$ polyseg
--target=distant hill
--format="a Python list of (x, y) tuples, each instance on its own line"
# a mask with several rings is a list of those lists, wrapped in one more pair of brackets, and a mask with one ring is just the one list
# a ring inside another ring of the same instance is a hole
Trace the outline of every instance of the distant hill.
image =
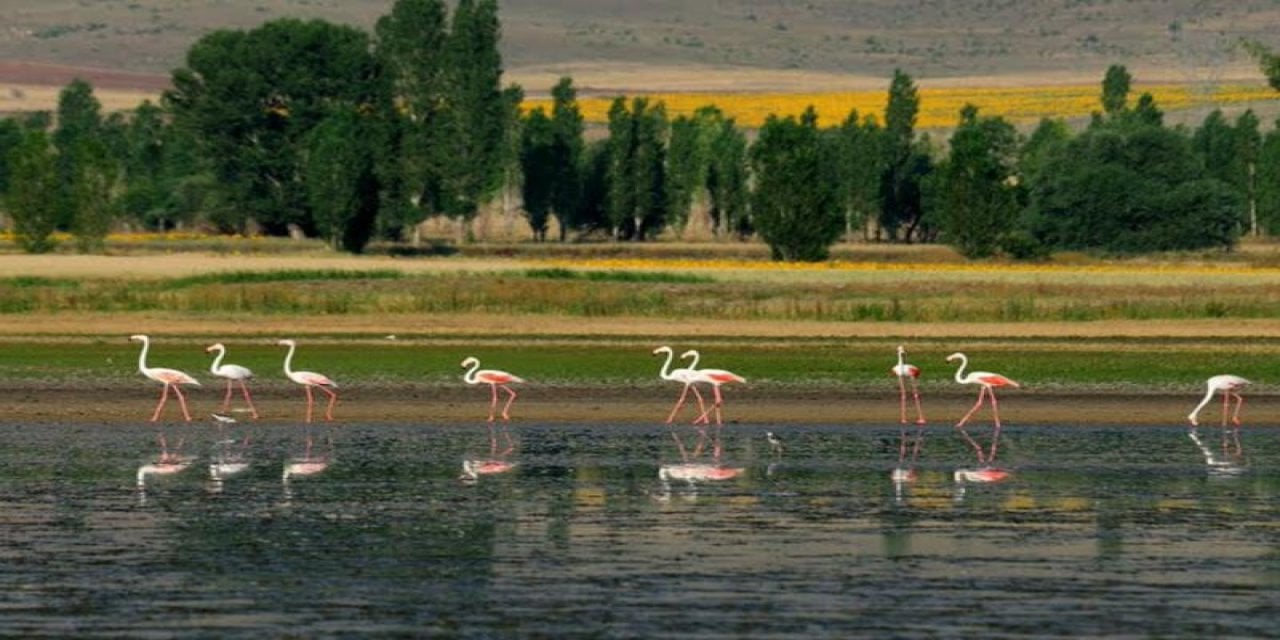
[[(1232, 47), (1243, 36), (1280, 46), (1280, 4), (1274, 0), (1207, 1), (1203, 0), (648, 0), (506, 0), (501, 3), (504, 59), (510, 78), (534, 93), (546, 90), (559, 75), (571, 75), (580, 87), (601, 92), (646, 90), (741, 89), (815, 90), (882, 86), (895, 67), (904, 68), (921, 82), (1012, 84), (1097, 81), (1109, 63), (1125, 63), (1138, 79), (1212, 84), (1224, 79), (1262, 79), (1253, 63)], [(115, 79), (149, 89), (182, 63), (186, 49), (202, 35), (217, 28), (249, 28), (280, 17), (319, 18), (369, 28), (393, 4), (385, 0), (224, 0), (177, 2), (170, 0), (45, 0), (0, 2), (5, 15), (0, 40), (0, 81), (14, 82), (13, 73), (46, 74), (51, 84), (64, 84), (56, 66), (14, 65), (21, 62), (111, 70)]]

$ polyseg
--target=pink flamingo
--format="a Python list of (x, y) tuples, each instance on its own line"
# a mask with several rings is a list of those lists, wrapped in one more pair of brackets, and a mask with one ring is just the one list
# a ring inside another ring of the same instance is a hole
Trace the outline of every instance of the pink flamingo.
[[(899, 344), (897, 348), (897, 364), (891, 368), (891, 374), (897, 377), (900, 390), (900, 424), (907, 425), (907, 405), (906, 381), (910, 380), (912, 394), (917, 414), (917, 418), (915, 422), (918, 426), (913, 449), (912, 460), (914, 461), (918, 455), (922, 443), (923, 427), (926, 423), (922, 411), (918, 389), (918, 379), (921, 372), (919, 367), (905, 362), (905, 348)], [(899, 464), (905, 460), (907, 434), (905, 426), (901, 432)]]
[[(964, 370), (968, 364), (967, 356), (958, 352), (946, 357), (947, 363), (956, 360), (962, 361), (955, 375), (956, 382), (962, 384), (979, 384), (981, 388), (977, 402), (956, 425), (966, 439), (976, 450), (979, 463), (992, 463), (996, 456), (1001, 425), (998, 413), (998, 403), (994, 389), (998, 387), (1007, 387), (1019, 388), (1019, 384), (1003, 375), (984, 371), (975, 371), (965, 375)], [(985, 459), (982, 449), (965, 430), (964, 425), (981, 406), (984, 400), (989, 396), (991, 401), (994, 423), (994, 429), (990, 453)]]
[(226, 392), (222, 409), (224, 413), (228, 411), (233, 393), (233, 385), (238, 382), (252, 417), (257, 420), (258, 415), (252, 402), (250, 394), (247, 388), (246, 381), (252, 378), (254, 374), (248, 368), (234, 364), (221, 364), (227, 351), (223, 343), (216, 343), (206, 348), (206, 352), (216, 351), (217, 355), (210, 367), (211, 374), (226, 379)]
[(307, 397), (307, 403), (306, 423), (312, 422), (314, 399), (312, 388), (317, 388), (328, 395), (329, 399), (326, 412), (326, 420), (333, 420), (332, 411), (336, 403), (337, 395), (333, 390), (337, 387), (336, 383), (323, 374), (307, 371), (292, 371), (291, 362), (296, 349), (296, 341), (291, 339), (279, 340), (278, 345), (287, 346), (289, 350), (284, 361), (283, 368), (285, 375), (294, 382), (304, 386)]
[(671, 424), (686, 400), (688, 393), (692, 390), (698, 402), (700, 413), (706, 413), (705, 404), (701, 394), (694, 385), (695, 371), (691, 368), (679, 368), (669, 371), (674, 355), (673, 350), (668, 346), (662, 346), (652, 350), (654, 355), (665, 353), (666, 359), (660, 371), (660, 378), (678, 382), (684, 385), (680, 396), (666, 420), (666, 424)]
[(179, 370), (168, 368), (153, 368), (147, 366), (146, 361), (150, 343), (147, 335), (138, 334), (130, 337), (131, 341), (142, 341), (142, 347), (139, 357), (138, 370), (145, 376), (164, 385), (160, 400), (151, 419), (152, 423), (158, 420), (171, 388), (177, 396), (185, 419), (188, 423), (191, 419), (182, 391), (179, 386), (185, 384), (200, 386), (200, 383), (191, 376)]
[[(1214, 394), (1220, 391), (1223, 399), (1222, 418), (1222, 426), (1225, 430), (1228, 425), (1228, 417), (1230, 402), (1233, 397), (1236, 401), (1234, 412), (1231, 412), (1230, 421), (1235, 427), (1236, 451), (1238, 455), (1241, 450), (1238, 434), (1241, 423), (1239, 416), (1240, 410), (1244, 401), (1238, 391), (1251, 383), (1248, 379), (1229, 374), (1211, 376), (1207, 381), (1207, 390), (1203, 399), (1191, 412), (1188, 417), (1193, 433), (1198, 425), (1198, 414), (1211, 400)], [(1225, 453), (1227, 447), (1227, 441), (1225, 431), (1223, 445)]]
[(461, 364), (462, 368), (468, 368), (463, 377), (464, 382), (471, 385), (482, 384), (490, 385), (492, 394), (491, 407), (488, 419), (491, 423), (495, 421), (496, 408), (498, 401), (498, 388), (501, 387), (509, 396), (501, 414), (504, 421), (510, 421), (509, 410), (517, 396), (516, 392), (507, 385), (514, 383), (522, 383), (526, 381), (506, 371), (486, 369), (479, 369), (480, 361), (474, 357), (467, 357)]
[(681, 355), (681, 359), (691, 358), (693, 359), (688, 368), (691, 372), (690, 377), (692, 383), (703, 383), (708, 384), (712, 387), (714, 395), (714, 401), (711, 407), (704, 409), (699, 417), (695, 419), (694, 424), (710, 424), (710, 412), (714, 410), (717, 426), (722, 426), (722, 410), (723, 400), (720, 388), (723, 384), (734, 383), (746, 383), (745, 378), (726, 370), (720, 369), (698, 369), (697, 365), (700, 359), (700, 353), (695, 350), (689, 350)]

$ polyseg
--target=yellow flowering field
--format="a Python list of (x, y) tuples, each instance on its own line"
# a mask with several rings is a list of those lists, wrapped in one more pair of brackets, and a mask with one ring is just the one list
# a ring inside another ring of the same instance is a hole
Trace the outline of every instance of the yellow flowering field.
[[(1099, 109), (1100, 84), (1084, 85), (975, 88), (919, 88), (920, 108), (917, 124), (919, 128), (947, 128), (955, 125), (961, 107), (967, 103), (975, 104), (983, 115), (1001, 116), (1017, 124), (1035, 123), (1042, 118), (1082, 118)], [(883, 90), (852, 92), (778, 93), (670, 93), (642, 94), (654, 102), (663, 102), (669, 116), (687, 115), (706, 105), (715, 105), (743, 126), (752, 128), (761, 126), (769, 115), (798, 115), (811, 104), (818, 111), (820, 125), (836, 126), (854, 109), (881, 119), (887, 102), (887, 88)], [(1136, 85), (1131, 94), (1132, 101), (1145, 92), (1151, 92), (1161, 110), (1174, 111), (1203, 106), (1222, 106), (1280, 100), (1280, 93), (1264, 85), (1228, 85), (1211, 92), (1198, 91), (1186, 84)], [(585, 97), (578, 101), (585, 120), (590, 123), (606, 123), (613, 97)], [(526, 110), (540, 107), (550, 110), (551, 99), (530, 99), (523, 104)]]

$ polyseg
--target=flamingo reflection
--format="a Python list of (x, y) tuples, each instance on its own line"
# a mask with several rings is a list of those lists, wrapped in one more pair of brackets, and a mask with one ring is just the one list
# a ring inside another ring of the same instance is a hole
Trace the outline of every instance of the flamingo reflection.
[(1217, 477), (1230, 477), (1239, 475), (1245, 472), (1245, 466), (1239, 462), (1242, 454), (1238, 437), (1238, 433), (1223, 429), (1223, 447), (1225, 452), (1228, 447), (1228, 433), (1235, 433), (1235, 454), (1225, 454), (1225, 457), (1218, 457), (1211, 448), (1207, 446), (1199, 436), (1198, 432), (1193, 429), (1187, 434), (1203, 456), (1209, 475)]
[(953, 474), (953, 479), (955, 486), (955, 502), (961, 502), (965, 498), (967, 485), (980, 485), (1000, 483), (1012, 477), (1012, 473), (1007, 470), (989, 467), (973, 469), (957, 469)]
[(228, 438), (227, 430), (229, 426), (237, 423), (236, 419), (227, 415), (215, 413), (211, 415), (217, 425), (219, 437), (212, 448), (209, 469), (211, 483), (210, 490), (216, 493), (222, 490), (224, 481), (231, 476), (241, 473), (249, 468), (247, 453), (250, 438), (247, 431), (242, 441), (235, 438)]

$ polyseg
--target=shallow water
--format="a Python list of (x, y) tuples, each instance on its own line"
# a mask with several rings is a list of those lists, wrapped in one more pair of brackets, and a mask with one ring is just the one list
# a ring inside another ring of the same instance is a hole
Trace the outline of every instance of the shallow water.
[(956, 470), (974, 467), (972, 453), (948, 427), (931, 427), (913, 482), (895, 483), (897, 428), (771, 427), (785, 439), (781, 456), (771, 452), (763, 426), (728, 426), (720, 469), (742, 469), (734, 478), (685, 480), (708, 468), (667, 466), (682, 462), (670, 432), (660, 427), (517, 424), (509, 470), (460, 481), (463, 459), (492, 460), (485, 426), (348, 425), (315, 429), (311, 465), (284, 479), (285, 464), (303, 454), (303, 427), (249, 427), (244, 470), (215, 482), (208, 465), (238, 453), (238, 444), (216, 448), (213, 426), (170, 428), (170, 441), (185, 437), (190, 467), (137, 481), (138, 468), (155, 461), (154, 426), (0, 426), (0, 634), (21, 636), (242, 637), (387, 635), (665, 637), (789, 637), (806, 634), (846, 637), (1275, 636), (1280, 604), (1280, 429), (1244, 429), (1240, 457), (1224, 456), (1216, 429), (1201, 429), (1202, 451), (1181, 428), (1009, 428), (999, 458), (1010, 477), (995, 484), (956, 482)]

